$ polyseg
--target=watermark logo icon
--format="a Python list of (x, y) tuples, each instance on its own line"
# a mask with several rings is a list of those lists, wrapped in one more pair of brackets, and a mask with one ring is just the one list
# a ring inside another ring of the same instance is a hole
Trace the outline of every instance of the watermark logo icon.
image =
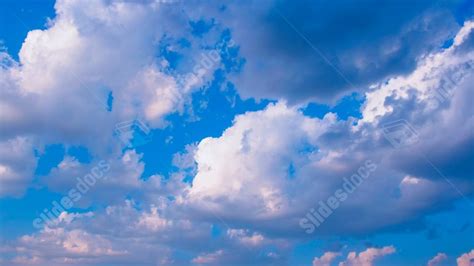
[(400, 148), (406, 146), (411, 145), (419, 141), (419, 136), (415, 129), (405, 120), (401, 119), (402, 120), (398, 120), (388, 123), (384, 124), (382, 127), (382, 131), (386, 139), (396, 148)]
[(118, 123), (115, 126), (115, 133), (124, 144), (129, 147), (137, 147), (145, 144), (151, 141), (153, 135), (149, 127), (145, 123), (138, 119), (133, 119), (135, 120), (131, 120)]
[(453, 92), (451, 87), (450, 89), (450, 84), (447, 84), (447, 81), (443, 80), (441, 81), (441, 85), (439, 88), (435, 90), (434, 95), (438, 105), (444, 103), (444, 102), (449, 100), (453, 95)]
[(368, 179), (371, 174), (377, 169), (377, 165), (370, 160), (366, 160), (357, 170), (358, 171), (354, 173), (349, 177), (344, 177), (343, 180), (342, 186), (338, 189), (325, 200), (319, 201), (317, 206), (315, 206), (308, 211), (305, 216), (300, 219), (299, 224), (302, 229), (308, 234), (312, 233), (326, 221), (340, 206), (343, 202), (347, 200), (352, 193)]

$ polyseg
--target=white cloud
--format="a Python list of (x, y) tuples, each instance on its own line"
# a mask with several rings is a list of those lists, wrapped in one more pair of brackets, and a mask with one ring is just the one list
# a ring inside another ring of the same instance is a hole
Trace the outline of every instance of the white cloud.
[[(448, 202), (461, 196), (432, 172), (428, 174), (411, 173), (390, 161), (399, 153), (387, 144), (376, 127), (367, 125), (362, 127), (353, 126), (352, 121), (338, 121), (334, 115), (328, 114), (322, 119), (310, 118), (305, 116), (295, 108), (291, 108), (281, 103), (268, 105), (265, 110), (247, 113), (236, 118), (233, 125), (217, 138), (206, 138), (199, 143), (195, 152), (195, 160), (197, 164), (197, 172), (184, 203), (208, 214), (213, 212), (237, 225), (242, 223), (254, 230), (266, 230), (265, 234), (289, 232), (303, 233), (296, 222), (310, 209), (318, 206), (318, 202), (327, 198), (343, 185), (343, 177), (347, 178), (356, 173), (365, 160), (371, 160), (377, 165), (377, 169), (370, 177), (370, 182), (363, 183), (338, 209), (318, 230), (319, 234), (331, 233), (336, 234), (369, 232), (411, 221), (420, 217), (420, 213), (431, 211), (433, 206), (440, 202)], [(354, 209), (358, 209), (359, 217), (349, 225), (345, 222)], [(468, 194), (472, 187), (461, 181), (455, 185)], [(400, 191), (399, 198), (385, 191)]]
[(434, 266), (439, 265), (442, 261), (447, 259), (447, 255), (443, 253), (438, 253), (438, 254), (428, 261), (427, 266)]
[(67, 256), (72, 256), (76, 255), (89, 257), (102, 255), (111, 256), (123, 254), (123, 251), (114, 250), (111, 242), (98, 235), (94, 235), (79, 229), (75, 229), (68, 231), (61, 228), (53, 228), (45, 227), (38, 236), (24, 236), (20, 238), (19, 242), (28, 248), (39, 248), (43, 251), (49, 249), (54, 250)]
[(84, 217), (92, 217), (93, 215), (93, 213), (92, 212), (80, 213), (74, 213), (62, 212), (57, 219), (59, 223), (60, 222), (66, 222), (64, 223), (69, 224), (75, 219), (76, 219)]
[(315, 266), (330, 266), (332, 261), (337, 257), (340, 256), (340, 253), (336, 252), (326, 252), (320, 257), (315, 257), (313, 260), (312, 265)]
[(456, 261), (457, 261), (457, 266), (472, 266), (472, 264), (474, 260), (474, 250), (470, 250), (472, 251), (463, 254), (459, 257), (458, 257)]
[(33, 172), (36, 166), (36, 159), (34, 154), (33, 143), (29, 138), (22, 137), (19, 137), (0, 142), (0, 197), (7, 196), (13, 196), (18, 197), (23, 195), (26, 187), (33, 178)]
[(224, 251), (222, 250), (218, 250), (212, 253), (204, 254), (192, 259), (192, 263), (199, 264), (207, 264), (214, 263), (218, 262), (219, 258), (224, 254)]
[[(465, 194), (471, 193), (471, 188), (467, 181), (473, 170), (468, 165), (473, 164), (473, 156), (472, 151), (466, 148), (474, 142), (471, 125), (474, 120), (474, 113), (471, 107), (471, 85), (474, 80), (474, 53), (471, 46), (473, 36), (471, 22), (467, 21), (464, 26), (457, 35), (459, 40), (463, 40), (441, 51), (426, 55), (419, 60), (417, 69), (408, 75), (393, 77), (385, 83), (374, 86), (373, 91), (366, 94), (367, 100), (362, 109), (363, 118), (357, 123), (359, 128), (374, 128), (380, 132), (385, 124), (402, 119), (408, 123), (417, 133), (419, 141), (401, 149), (395, 150), (389, 155), (390, 164), (412, 176), (434, 180), (440, 180), (446, 177), (455, 183), (458, 190)], [(431, 164), (435, 165), (443, 175), (432, 175), (432, 168)], [(387, 143), (381, 133), (378, 140)]]
[(415, 185), (421, 182), (421, 179), (414, 177), (410, 176), (406, 176), (402, 179), (401, 184), (402, 185)]
[(252, 235), (248, 230), (240, 229), (228, 229), (227, 231), (227, 235), (232, 239), (236, 239), (241, 243), (244, 245), (249, 246), (258, 246), (262, 244), (262, 242), (266, 239), (261, 234), (254, 232)]
[(154, 206), (151, 207), (151, 212), (149, 213), (142, 213), (142, 214), (139, 219), (137, 225), (145, 228), (151, 231), (158, 231), (170, 225), (172, 222), (162, 218), (158, 212), (158, 208)]
[[(464, 66), (468, 64), (474, 65), (474, 52), (470, 51), (466, 53), (457, 53), (457, 49), (467, 37), (469, 32), (473, 29), (474, 22), (470, 21), (466, 21), (464, 25), (455, 37), (456, 42), (448, 48), (439, 52), (426, 55), (419, 60), (417, 68), (411, 73), (405, 76), (397, 76), (390, 79), (385, 83), (374, 84), (371, 91), (366, 94), (367, 99), (362, 109), (362, 113), (363, 117), (361, 122), (372, 122), (377, 123), (380, 119), (394, 111), (395, 106), (386, 102), (389, 98), (400, 99), (407, 99), (413, 95), (410, 93), (416, 93), (417, 103), (422, 107), (423, 102), (427, 103), (425, 112), (429, 111), (434, 112), (439, 106), (439, 101), (448, 101), (439, 97), (450, 97), (457, 84), (451, 84), (454, 78), (461, 79), (471, 75), (472, 70)], [(438, 91), (441, 89), (447, 90), (445, 91)]]
[[(194, 38), (190, 31), (188, 18), (175, 4), (145, 1), (98, 1), (92, 2), (59, 0), (55, 5), (56, 17), (48, 22), (46, 30), (31, 30), (24, 41), (19, 54), (19, 61), (15, 62), (8, 54), (1, 50), (0, 84), (2, 88), (0, 104), (1, 141), (26, 136), (39, 149), (50, 143), (59, 143), (86, 146), (92, 154), (104, 158), (118, 156), (121, 152), (120, 142), (112, 136), (115, 124), (138, 117), (154, 128), (166, 126), (164, 117), (170, 113), (181, 112), (191, 93), (213, 78), (213, 71), (222, 66), (218, 60), (196, 84), (178, 84), (176, 73), (161, 69), (166, 60), (158, 51), (173, 38), (187, 38), (191, 45), (185, 52), (191, 55), (185, 67), (190, 68), (197, 63), (199, 52), (218, 49), (207, 44), (218, 41), (218, 32), (206, 39)], [(110, 90), (113, 98), (112, 110), (108, 113), (107, 98)], [(33, 175), (30, 171), (26, 176)]]
[[(87, 185), (88, 189), (82, 195), (81, 200), (75, 203), (82, 207), (90, 206), (93, 203), (104, 203), (108, 204), (120, 202), (124, 200), (127, 193), (141, 194), (145, 191), (156, 191), (160, 189), (160, 176), (153, 176), (146, 180), (141, 179), (145, 166), (141, 159), (143, 154), (139, 154), (134, 150), (126, 150), (123, 154), (116, 157), (112, 157), (106, 162), (109, 166), (106, 171), (103, 170), (100, 178), (96, 178), (92, 185)], [(52, 191), (63, 193), (66, 196), (71, 189), (77, 189), (80, 183), (84, 183), (87, 175), (93, 174), (94, 167), (98, 165), (101, 159), (94, 160), (90, 163), (79, 163), (76, 158), (66, 155), (62, 162), (56, 167), (52, 168), (51, 172), (46, 176), (42, 178), (41, 183), (46, 186)]]
[[(331, 225), (343, 220), (345, 208), (356, 207), (361, 210), (371, 205), (367, 210), (367, 216), (392, 217), (388, 219), (364, 219), (355, 223), (366, 229), (406, 222), (432, 207), (435, 202), (449, 201), (459, 197), (458, 190), (468, 194), (474, 188), (462, 180), (463, 171), (447, 175), (461, 180), (455, 182), (456, 190), (446, 186), (442, 177), (435, 175), (427, 162), (419, 162), (412, 151), (422, 151), (431, 155), (456, 153), (461, 156), (470, 156), (465, 152), (455, 152), (470, 142), (468, 121), (473, 119), (468, 102), (470, 81), (473, 73), (466, 64), (474, 59), (472, 51), (462, 51), (463, 43), (459, 42), (450, 48), (427, 55), (420, 59), (418, 66), (411, 74), (392, 78), (389, 82), (375, 86), (373, 92), (369, 92), (363, 110), (363, 118), (355, 125), (339, 121), (330, 113), (322, 120), (309, 118), (282, 103), (268, 106), (265, 110), (247, 113), (236, 118), (232, 127), (228, 128), (219, 138), (208, 138), (201, 141), (195, 152), (195, 160), (198, 166), (189, 195), (190, 202), (202, 209), (215, 211), (231, 220), (247, 221), (250, 226), (276, 226), (264, 221), (269, 218), (284, 219), (288, 231), (292, 225), (291, 220), (300, 209), (310, 208), (331, 191), (342, 177), (352, 175), (364, 159), (373, 159), (380, 167), (371, 182), (360, 188), (361, 192), (343, 205), (332, 218)], [(380, 123), (403, 118), (413, 123), (423, 141), (401, 150), (394, 150), (380, 133)], [(441, 85), (443, 78), (448, 77), (455, 72), (462, 73), (462, 79), (449, 88), (453, 95), (439, 104), (435, 104), (438, 95), (433, 91)], [(396, 214), (372, 205), (370, 198), (375, 198), (398, 210)], [(400, 189), (401, 197), (397, 198), (380, 191)], [(457, 36), (467, 36), (468, 21)], [(440, 157), (440, 165), (454, 162), (448, 158)], [(230, 210), (248, 215), (237, 217)], [(451, 132), (450, 139), (446, 140), (446, 131)], [(416, 104), (410, 100), (414, 95)], [(389, 99), (395, 93), (394, 101)], [(459, 111), (460, 106), (465, 112)]]
[(363, 251), (358, 254), (355, 252), (350, 252), (347, 257), (346, 261), (342, 262), (339, 263), (339, 266), (373, 266), (373, 262), (380, 257), (382, 257), (391, 254), (395, 252), (395, 248), (392, 246), (385, 246), (387, 247), (379, 248), (368, 248), (367, 250)]
[[(260, 218), (276, 216), (289, 212), (291, 208), (291, 197), (288, 190), (303, 191), (302, 183), (309, 182), (307, 172), (311, 167), (311, 158), (318, 155), (305, 149), (310, 149), (314, 147), (316, 139), (327, 125), (332, 122), (331, 118), (321, 121), (305, 117), (295, 109), (288, 108), (283, 102), (275, 105), (271, 104), (265, 110), (238, 116), (235, 120), (234, 125), (226, 130), (220, 138), (207, 138), (201, 141), (196, 149), (195, 158), (198, 167), (189, 196), (190, 203), (202, 201), (204, 207), (210, 201), (214, 201), (210, 206), (216, 205), (218, 209), (227, 209), (226, 204), (242, 210), (250, 217)], [(291, 162), (298, 172), (291, 174)]]
[(61, 213), (58, 219), (59, 223), (49, 225), (37, 232), (23, 236), (10, 244), (11, 251), (2, 249), (2, 253), (13, 252), (13, 258), (9, 265), (23, 265), (27, 262), (33, 265), (78, 265), (101, 264), (116, 265), (120, 263), (128, 263), (133, 264), (139, 262), (148, 265), (155, 265), (157, 261), (164, 261), (170, 254), (166, 243), (185, 239), (189, 242), (203, 239), (203, 233), (208, 227), (191, 226), (184, 220), (175, 218), (173, 223), (169, 222), (158, 216), (163, 207), (148, 206), (142, 210), (138, 210), (138, 205), (131, 201), (126, 201), (118, 205), (109, 206), (104, 210), (100, 210), (96, 212), (78, 213)]

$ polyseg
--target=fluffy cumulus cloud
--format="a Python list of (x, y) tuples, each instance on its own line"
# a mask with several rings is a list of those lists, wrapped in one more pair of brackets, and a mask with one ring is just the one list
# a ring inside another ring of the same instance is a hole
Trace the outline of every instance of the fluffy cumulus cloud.
[[(174, 212), (169, 201), (165, 198), (161, 197), (149, 206), (139, 202), (128, 200), (95, 212), (81, 213), (70, 213), (64, 212), (58, 217), (56, 222), (49, 224), (39, 231), (33, 234), (24, 236), (9, 245), (3, 247), (1, 253), (14, 252), (10, 265), (24, 265), (26, 260), (33, 265), (59, 265), (110, 264), (114, 265), (122, 263), (149, 265), (188, 265), (192, 263), (199, 264), (221, 265), (225, 263), (237, 263), (242, 264), (255, 263), (255, 257), (260, 265), (273, 265), (282, 263), (281, 258), (275, 258), (271, 253), (262, 255), (260, 251), (251, 249), (255, 247), (276, 246), (284, 247), (284, 243), (272, 240), (265, 240), (262, 235), (247, 230), (229, 229), (227, 233), (218, 238), (212, 238), (209, 233), (212, 227), (210, 223), (191, 220), (182, 214)], [(187, 257), (174, 257), (173, 253), (176, 247), (187, 250)], [(219, 245), (221, 249), (215, 250)]]
[[(189, 27), (189, 20), (179, 9), (178, 4), (149, 1), (60, 1), (55, 4), (56, 17), (48, 21), (46, 29), (29, 31), (20, 51), (18, 63), (4, 51), (0, 50), (0, 83), (2, 88), (0, 106), (1, 139), (5, 146), (21, 137), (40, 148), (49, 143), (66, 143), (74, 145), (85, 145), (95, 155), (104, 157), (112, 149), (115, 157), (120, 151), (119, 142), (112, 137), (116, 124), (138, 118), (151, 128), (166, 126), (165, 116), (171, 113), (182, 113), (189, 95), (211, 79), (214, 71), (221, 66), (219, 49), (224, 45), (216, 46), (223, 28), (217, 29), (206, 38), (196, 38)], [(172, 69), (170, 61), (162, 50), (182, 54), (190, 54), (187, 61), (182, 62), (179, 69)], [(202, 59), (200, 55), (212, 52), (213, 62), (192, 70)], [(188, 45), (179, 45), (178, 40), (188, 40)], [(33, 175), (31, 171), (24, 174), (22, 178)], [(9, 168), (8, 176), (12, 176), (14, 170)], [(3, 166), (5, 173), (7, 179), (7, 166)], [(32, 167), (25, 167), (24, 171)]]
[(146, 180), (140, 179), (144, 169), (144, 165), (140, 160), (142, 156), (134, 150), (128, 150), (117, 158), (111, 158), (108, 160), (98, 160), (85, 164), (81, 163), (75, 158), (67, 155), (56, 167), (52, 168), (48, 176), (43, 177), (40, 182), (53, 191), (68, 195), (74, 189), (82, 194), (81, 198), (77, 203), (83, 207), (89, 206), (93, 203), (103, 203), (108, 204), (120, 202), (123, 198), (123, 194), (138, 195), (145, 190), (158, 192), (163, 189), (171, 189), (174, 184), (171, 180), (168, 187), (159, 186), (162, 177), (157, 175), (150, 177)]
[[(380, 258), (394, 253), (397, 251), (393, 246), (387, 246), (380, 248), (369, 248), (359, 253), (352, 251), (348, 252), (347, 256), (344, 260), (339, 262), (338, 266), (373, 266), (375, 261)], [(314, 257), (312, 264), (314, 266), (328, 266), (333, 265), (333, 263), (337, 258), (341, 256), (341, 252), (331, 252), (329, 251), (324, 253), (321, 257)]]
[[(198, 167), (190, 195), (191, 199), (203, 199), (224, 200), (228, 199), (233, 208), (246, 207), (246, 211), (253, 209), (253, 214), (262, 218), (287, 211), (289, 207), (287, 203), (290, 198), (281, 188), (288, 186), (294, 186), (293, 178), (298, 179), (298, 173), (291, 173), (290, 168), (293, 161), (296, 169), (304, 169), (310, 160), (304, 158), (305, 149), (310, 149), (315, 145), (314, 140), (318, 133), (318, 128), (324, 127), (326, 123), (306, 118), (294, 109), (289, 109), (283, 104), (269, 105), (264, 111), (250, 113), (237, 117), (233, 126), (225, 131), (220, 138), (209, 138), (202, 141), (198, 146), (195, 156)], [(249, 201), (256, 204), (253, 206), (247, 206)], [(250, 200), (243, 202), (238, 201), (246, 198)], [(311, 152), (306, 152), (306, 156), (311, 156)], [(291, 127), (295, 130), (287, 130)]]
[[(245, 223), (258, 229), (284, 231), (298, 229), (296, 216), (319, 206), (318, 202), (326, 199), (339, 188), (344, 187), (343, 178), (352, 176), (368, 159), (378, 167), (369, 177), (370, 181), (359, 186), (349, 202), (344, 202), (319, 232), (350, 232), (371, 231), (418, 219), (438, 204), (448, 202), (472, 193), (473, 187), (467, 179), (472, 171), (472, 150), (466, 148), (473, 143), (469, 122), (473, 116), (469, 103), (469, 86), (474, 78), (472, 74), (473, 52), (465, 47), (470, 45), (472, 22), (467, 22), (456, 36), (453, 46), (440, 52), (426, 55), (418, 62), (418, 66), (410, 75), (393, 78), (367, 93), (367, 101), (362, 108), (363, 116), (361, 120), (339, 121), (334, 114), (328, 114), (322, 119), (306, 117), (294, 107), (289, 107), (283, 103), (271, 104), (263, 111), (247, 113), (236, 118), (232, 127), (228, 128), (220, 137), (203, 139), (197, 147), (195, 158), (198, 167), (189, 196), (193, 205), (207, 211), (212, 210), (238, 224)], [(385, 132), (394, 121), (403, 130), (413, 130), (419, 141), (395, 150), (390, 144), (393, 132)], [(346, 217), (358, 209), (359, 218), (350, 224), (345, 223)], [(456, 73), (457, 77), (448, 87), (444, 87), (444, 79)], [(437, 90), (449, 90), (449, 94), (440, 99)], [(406, 87), (391, 85), (402, 80)], [(446, 154), (452, 154), (459, 159), (454, 160)], [(445, 138), (447, 132), (452, 132), (450, 139)], [(397, 88), (395, 92), (388, 90), (392, 87)], [(237, 214), (246, 213), (250, 215), (242, 216)], [(385, 193), (392, 190), (395, 194)]]
[[(396, 154), (396, 163), (407, 172), (423, 176), (428, 175), (430, 171), (429, 167), (415, 167), (420, 161), (416, 156), (430, 154), (430, 160), (441, 169), (445, 176), (452, 178), (466, 179), (472, 175), (473, 152), (466, 148), (474, 143), (471, 127), (473, 116), (470, 100), (470, 86), (473, 80), (474, 55), (472, 51), (473, 29), (474, 25), (473, 21), (467, 21), (454, 39), (453, 46), (438, 53), (426, 55), (418, 64), (418, 68), (409, 75), (392, 78), (385, 83), (374, 87), (372, 92), (367, 93), (367, 100), (363, 108), (363, 123), (368, 122), (382, 126), (397, 120), (404, 120), (412, 126), (419, 136), (423, 140), (415, 145), (420, 152), (415, 154), (402, 151)], [(450, 140), (446, 142), (446, 135), (451, 136)], [(423, 138), (429, 134), (430, 138)]]
[(262, 244), (262, 243), (265, 239), (261, 234), (257, 233), (249, 234), (248, 230), (238, 229), (229, 229), (227, 232), (230, 238), (235, 238), (244, 245), (251, 246), (258, 246)]
[(368, 249), (357, 254), (356, 252), (350, 252), (347, 257), (346, 261), (339, 263), (339, 266), (373, 266), (374, 261), (378, 258), (381, 257), (391, 254), (395, 252), (395, 248), (392, 246), (386, 246), (388, 247), (378, 248), (368, 248)]
[[(33, 265), (76, 265), (104, 263), (105, 262), (115, 264), (121, 261), (128, 261), (128, 263), (138, 259), (130, 252), (137, 252), (136, 248), (146, 248), (148, 251), (151, 247), (151, 243), (146, 244), (145, 238), (142, 234), (146, 232), (150, 233), (155, 232), (155, 219), (158, 217), (153, 217), (154, 209), (150, 210), (152, 216), (148, 217), (141, 217), (132, 207), (131, 201), (116, 207), (108, 207), (103, 214), (88, 213), (87, 215), (62, 213), (55, 225), (45, 227), (37, 233), (33, 235), (26, 235), (17, 240), (17, 245), (22, 247), (17, 249), (16, 256), (12, 261), (12, 265), (24, 265), (23, 261), (27, 261)], [(130, 237), (129, 232), (135, 230), (142, 233), (136, 234), (134, 239), (142, 241), (140, 246), (130, 245), (129, 241), (122, 237), (114, 238), (109, 230), (116, 231), (111, 226), (116, 226), (123, 225), (122, 231), (125, 236)], [(162, 260), (166, 258), (168, 250), (164, 247), (154, 246), (155, 250), (159, 250), (162, 257), (158, 256), (154, 258), (145, 257), (141, 263), (154, 263), (150, 259)], [(93, 230), (84, 224), (95, 220), (103, 222), (112, 217), (113, 224), (107, 221), (108, 229), (104, 227), (98, 227)], [(133, 221), (119, 216), (120, 215), (135, 215)], [(129, 220), (129, 225), (125, 226)]]
[(474, 260), (474, 250), (470, 250), (472, 251), (463, 254), (459, 257), (458, 257), (456, 261), (457, 261), (457, 266), (470, 266), (473, 264)]
[(314, 266), (330, 266), (333, 260), (340, 255), (340, 253), (334, 252), (326, 252), (320, 257), (319, 258), (317, 257), (314, 258), (312, 264)]
[[(308, 240), (333, 236), (350, 237), (396, 229), (421, 229), (426, 216), (449, 208), (460, 199), (469, 201), (474, 192), (473, 182), (472, 87), (474, 83), (474, 22), (455, 23), (450, 4), (432, 5), (430, 1), (419, 1), (408, 6), (389, 1), (384, 6), (368, 1), (338, 5), (318, 0), (308, 4), (271, 1), (246, 2), (248, 9), (239, 8), (236, 2), (203, 5), (192, 1), (185, 5), (170, 1), (96, 1), (58, 0), (55, 5), (56, 17), (48, 21), (46, 29), (29, 31), (16, 61), (0, 49), (0, 197), (21, 197), (28, 187), (41, 188), (62, 197), (59, 202), (74, 203), (55, 212), (44, 211), (38, 215), (39, 226), (17, 238), (0, 242), (0, 264), (13, 265), (288, 265), (294, 247)], [(278, 99), (257, 110), (239, 112), (220, 134), (207, 135), (195, 142), (183, 143), (183, 150), (175, 154), (170, 172), (162, 175), (147, 172), (146, 154), (150, 147), (127, 147), (113, 134), (117, 123), (139, 118), (145, 126), (155, 130), (174, 126), (169, 114), (184, 115), (192, 110), (194, 93), (204, 89), (224, 71), (228, 75), (220, 79), (232, 82), (243, 97)], [(316, 99), (331, 102), (346, 93), (355, 91), (365, 95), (360, 118), (350, 117), (344, 121), (331, 111), (320, 118), (307, 115), (299, 103)], [(393, 245), (356, 252), (330, 251), (312, 259), (312, 265), (371, 266), (396, 252)], [(39, 152), (52, 143), (85, 146), (90, 153), (90, 160), (84, 161), (79, 155), (67, 153), (48, 173), (35, 178)], [(459, 266), (471, 265), (474, 251), (470, 251), (456, 258)], [(440, 252), (427, 265), (435, 265), (448, 256)], [(238, 67), (229, 66), (229, 54), (241, 59)], [(325, 220), (314, 220), (319, 209), (326, 209)], [(234, 50), (228, 48), (228, 37), (232, 38)], [(306, 23), (310, 18), (318, 18), (317, 23)], [(452, 43), (441, 46), (452, 37)]]

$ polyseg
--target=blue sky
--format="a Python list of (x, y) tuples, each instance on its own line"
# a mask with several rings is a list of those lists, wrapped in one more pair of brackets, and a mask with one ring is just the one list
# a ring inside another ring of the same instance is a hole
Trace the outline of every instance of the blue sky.
[(0, 3), (0, 211), (0, 265), (360, 265), (472, 265), (474, 260), (474, 170), (472, 86), (474, 79), (474, 15), (472, 1), (412, 1), (344, 1), (343, 5), (325, 1), (256, 1), (240, 2), (164, 1), (6, 1)]

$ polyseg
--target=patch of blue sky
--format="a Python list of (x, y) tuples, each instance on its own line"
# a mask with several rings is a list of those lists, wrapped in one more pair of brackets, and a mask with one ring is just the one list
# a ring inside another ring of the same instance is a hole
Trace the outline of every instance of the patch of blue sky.
[(113, 108), (113, 101), (114, 99), (112, 90), (111, 92), (110, 90), (107, 97), (107, 101), (106, 103), (107, 107), (107, 111), (111, 112)]
[(308, 105), (301, 109), (303, 113), (307, 116), (311, 117), (322, 118), (329, 112), (336, 113), (339, 119), (346, 120), (350, 117), (354, 117), (359, 119), (363, 117), (360, 111), (361, 107), (365, 100), (365, 96), (355, 92), (351, 94), (343, 97), (337, 101), (335, 105), (331, 107), (330, 105), (325, 104), (321, 104), (313, 102), (309, 103)]
[(83, 146), (72, 146), (68, 148), (67, 153), (68, 155), (73, 157), (77, 159), (80, 163), (85, 164), (87, 164), (91, 162), (92, 160), (92, 156), (87, 148)]
[(455, 13), (455, 16), (457, 21), (461, 26), (466, 20), (470, 19), (474, 19), (474, 1), (470, 0), (461, 0), (457, 6)]
[(173, 155), (184, 150), (186, 145), (196, 143), (207, 137), (219, 137), (225, 129), (231, 126), (236, 115), (244, 113), (248, 111), (254, 111), (263, 109), (270, 101), (264, 100), (258, 102), (252, 99), (244, 100), (240, 98), (232, 84), (223, 81), (223, 77), (215, 74), (215, 79), (207, 88), (192, 95), (191, 107), (193, 111), (189, 111), (182, 114), (174, 113), (166, 118), (171, 124), (163, 129), (157, 129), (153, 130), (153, 137), (151, 141), (145, 145), (140, 146), (135, 149), (140, 153), (143, 153), (143, 162), (145, 162), (145, 170), (142, 177), (146, 178), (154, 174), (160, 174), (167, 177), (169, 173), (177, 170), (172, 164)]
[[(199, 90), (193, 93), (191, 101), (183, 114), (173, 113), (166, 118), (170, 125), (162, 129), (152, 130), (152, 138), (147, 144), (136, 147), (137, 151), (144, 154), (142, 159), (145, 164), (145, 170), (141, 178), (145, 179), (154, 174), (161, 174), (167, 178), (169, 173), (177, 170), (172, 164), (173, 155), (184, 150), (186, 145), (196, 143), (207, 137), (219, 137), (226, 128), (230, 127), (236, 115), (262, 109), (271, 101), (267, 100), (241, 99), (234, 85), (226, 80), (228, 73), (240, 71), (245, 61), (240, 57), (238, 46), (231, 46), (231, 34), (229, 30), (224, 30), (219, 39), (222, 68), (216, 70), (211, 81)], [(170, 53), (167, 49), (161, 49), (162, 55), (170, 63), (169, 67), (172, 71), (179, 67), (182, 56), (179, 52)]]
[(21, 1), (13, 0), (2, 0), (0, 4), (0, 32), (1, 40), (0, 47), (5, 46), (8, 52), (14, 59), (18, 61), (18, 54), (25, 39), (29, 31), (36, 29), (45, 29), (46, 27), (47, 18), (54, 18), (55, 16), (54, 6), (55, 0), (44, 0), (40, 1), (36, 0), (25, 0)]
[(81, 163), (86, 164), (91, 162), (92, 156), (87, 148), (83, 146), (71, 146), (67, 148), (62, 144), (49, 144), (51, 145), (46, 145), (43, 151), (35, 151), (38, 158), (38, 161), (35, 173), (36, 176), (43, 176), (48, 175), (53, 168), (58, 166), (60, 162), (64, 159), (65, 155), (71, 156), (78, 160)]
[(201, 19), (194, 21), (190, 21), (189, 24), (191, 28), (191, 32), (194, 36), (201, 37), (205, 34), (209, 32), (211, 28), (215, 25), (215, 23), (214, 19), (204, 20), (205, 19)]
[(5, 197), (0, 199), (0, 240), (5, 239), (14, 239), (22, 235), (31, 233), (37, 231), (32, 224), (33, 220), (38, 217), (45, 208), (51, 208), (51, 204), (54, 200), (58, 201), (62, 198), (61, 194), (52, 192), (45, 188), (29, 188), (25, 193), (21, 199), (10, 197)]
[(52, 168), (56, 167), (64, 158), (66, 151), (64, 145), (60, 144), (50, 144), (45, 147), (43, 152), (36, 151), (38, 158), (37, 169), (36, 167), (35, 175), (40, 176), (44, 176), (49, 174)]
[[(158, 48), (158, 52), (159, 56), (164, 58), (168, 63), (168, 65), (165, 70), (176, 71), (180, 62), (184, 57), (180, 52), (175, 50), (171, 49), (171, 40), (167, 39), (164, 39), (167, 41), (161, 41), (161, 42)], [(185, 39), (180, 39), (182, 40), (176, 43), (182, 47), (187, 47), (187, 46), (189, 42)]]
[(217, 238), (221, 236), (222, 236), (223, 230), (221, 226), (222, 225), (216, 224), (212, 224), (211, 227), (211, 235), (213, 238)]

